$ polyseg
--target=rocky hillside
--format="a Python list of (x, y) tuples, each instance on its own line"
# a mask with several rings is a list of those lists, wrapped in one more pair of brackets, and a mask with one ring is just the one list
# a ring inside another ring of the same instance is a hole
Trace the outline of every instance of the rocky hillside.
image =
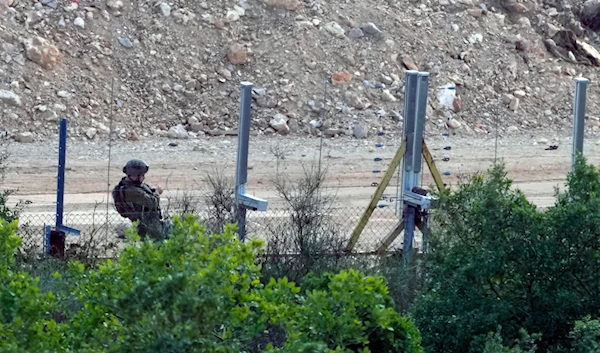
[[(153, 135), (185, 138), (236, 133), (240, 97), (239, 81), (255, 83), (252, 128), (255, 134), (300, 134), (353, 135), (359, 139), (380, 129), (394, 133), (400, 132), (405, 69), (416, 69), (431, 72), (427, 133), (440, 133), (449, 115), (460, 124), (457, 134), (492, 134), (497, 125), (500, 133), (568, 133), (571, 128), (574, 77), (581, 75), (590, 79), (588, 110), (588, 132), (595, 133), (600, 125), (599, 91), (596, 81), (600, 56), (595, 48), (600, 19), (596, 20), (598, 2), (571, 3), (567, 0), (478, 2), (471, 0), (303, 0), (175, 0), (171, 2), (139, 0), (0, 0), (0, 129), (20, 142), (54, 138), (59, 117), (68, 117), (71, 135), (86, 139), (108, 139), (112, 94), (114, 98), (113, 130), (120, 137), (134, 140)], [(456, 93), (438, 100), (444, 92)], [(456, 87), (453, 91), (438, 87)]]

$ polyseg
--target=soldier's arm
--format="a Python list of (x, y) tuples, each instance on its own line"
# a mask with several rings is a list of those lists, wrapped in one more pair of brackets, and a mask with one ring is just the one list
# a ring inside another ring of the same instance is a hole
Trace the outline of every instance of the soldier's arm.
[(149, 193), (138, 187), (134, 187), (130, 188), (125, 188), (125, 199), (129, 202), (139, 205), (143, 206), (149, 210), (154, 210), (158, 209), (160, 199), (158, 194), (154, 193)]

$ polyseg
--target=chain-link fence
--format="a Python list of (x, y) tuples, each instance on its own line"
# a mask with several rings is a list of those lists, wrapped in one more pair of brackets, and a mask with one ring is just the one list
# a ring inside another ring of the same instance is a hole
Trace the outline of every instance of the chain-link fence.
[[(247, 216), (247, 237), (253, 239), (261, 239), (268, 243), (286, 237), (291, 241), (295, 238), (308, 237), (321, 238), (334, 235), (338, 242), (346, 244), (364, 212), (364, 207), (347, 208), (343, 207), (331, 207), (309, 217), (299, 215), (290, 209), (270, 209), (266, 212), (248, 211)], [(98, 252), (106, 251), (108, 255), (122, 243), (119, 238), (132, 223), (111, 209), (107, 214), (106, 210), (97, 209), (92, 211), (73, 211), (64, 213), (63, 224), (80, 230), (80, 236), (67, 235), (67, 249), (80, 247), (84, 244), (96, 247)], [(375, 209), (354, 248), (355, 252), (373, 252), (379, 247), (382, 241), (397, 225), (399, 217), (392, 205)], [(52, 212), (29, 212), (24, 209), (19, 218), (19, 233), (23, 240), (23, 246), (28, 249), (42, 249), (44, 242), (44, 225), (54, 226), (56, 214)], [(214, 216), (208, 213), (196, 212), (196, 215), (206, 223), (212, 222), (214, 227)], [(401, 240), (397, 239), (391, 244), (390, 250), (401, 246)], [(221, 217), (221, 222), (226, 222), (230, 217)]]

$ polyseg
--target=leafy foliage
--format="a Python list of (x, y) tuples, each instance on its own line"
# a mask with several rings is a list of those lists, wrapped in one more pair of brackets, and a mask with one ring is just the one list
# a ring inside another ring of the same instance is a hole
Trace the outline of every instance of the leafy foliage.
[(336, 274), (326, 273), (319, 277), (314, 277), (307, 280), (306, 296), (303, 305), (299, 307), (292, 332), (296, 333), (293, 338), (293, 342), (322, 342), (332, 350), (347, 352), (405, 352), (422, 353), (420, 334), (411, 321), (393, 310), (393, 304), (383, 277), (365, 276), (358, 271), (348, 270)]
[(31, 278), (28, 273), (15, 270), (14, 256), (20, 244), (20, 239), (15, 236), (17, 228), (17, 221), (8, 222), (0, 219), (0, 351), (8, 352), (60, 351), (59, 341), (60, 336), (56, 324), (50, 317), (49, 310), (55, 302), (52, 294), (41, 294), (37, 284), (38, 280)]
[(413, 309), (415, 320), (423, 336), (426, 350), (430, 352), (480, 352), (491, 348), (488, 333), (494, 331), (497, 325), (502, 326), (502, 342), (507, 343), (520, 337), (522, 328), (528, 332), (541, 334), (538, 351), (543, 352), (567, 348), (571, 343), (568, 338), (574, 322), (585, 315), (600, 312), (600, 174), (594, 167), (586, 164), (581, 157), (567, 181), (568, 191), (557, 194), (557, 204), (545, 211), (538, 210), (520, 191), (513, 188), (501, 164), (488, 171), (487, 176), (477, 175), (452, 194), (441, 194), (441, 207), (435, 218), (431, 236), (432, 253), (427, 258), (427, 279), (424, 288)]
[[(258, 241), (241, 243), (236, 239), (234, 226), (229, 225), (222, 234), (207, 234), (194, 216), (175, 217), (170, 239), (163, 242), (139, 242), (134, 228), (129, 230), (128, 237), (131, 242), (115, 261), (108, 261), (94, 268), (89, 268), (78, 262), (69, 263), (69, 272), (63, 275), (55, 274), (52, 278), (69, 290), (61, 290), (53, 296), (49, 291), (42, 295), (35, 280), (25, 273), (15, 271), (12, 256), (19, 243), (15, 235), (16, 223), (0, 222), (0, 352), (14, 352), (105, 353), (114, 352), (292, 352), (422, 352), (419, 332), (411, 322), (394, 311), (383, 278), (365, 276), (355, 271), (332, 274), (314, 280), (315, 286), (302, 292), (301, 288), (284, 278), (261, 281), (260, 267), (256, 263), (256, 257), (263, 245)], [(47, 288), (61, 289), (49, 284)]]

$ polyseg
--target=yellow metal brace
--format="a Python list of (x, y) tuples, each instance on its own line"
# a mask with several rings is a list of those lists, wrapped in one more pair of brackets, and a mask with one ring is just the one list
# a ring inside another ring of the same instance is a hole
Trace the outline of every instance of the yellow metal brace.
[(353, 233), (345, 251), (349, 252), (352, 250), (368, 221), (390, 181), (394, 173), (405, 153), (406, 149), (406, 140), (404, 140), (396, 152), (382, 179), (380, 184), (379, 184), (371, 201), (358, 223)]
[(432, 175), (438, 189), (440, 191), (444, 190), (445, 188), (441, 175), (434, 162), (433, 157), (430, 152), (424, 140), (422, 146), (422, 155)]
[[(388, 185), (396, 169), (399, 165), (406, 151), (406, 140), (404, 140), (394, 156), (379, 185), (369, 205), (365, 211), (356, 227), (346, 248), (346, 252), (351, 252), (359, 238), (383, 193), (385, 189)], [(446, 188), (435, 164), (432, 156), (424, 140), (423, 141), (422, 155), (432, 175), (436, 185), (440, 191)], [(404, 228), (404, 219), (394, 227), (394, 228), (384, 239), (376, 252), (383, 253), (402, 232)]]

